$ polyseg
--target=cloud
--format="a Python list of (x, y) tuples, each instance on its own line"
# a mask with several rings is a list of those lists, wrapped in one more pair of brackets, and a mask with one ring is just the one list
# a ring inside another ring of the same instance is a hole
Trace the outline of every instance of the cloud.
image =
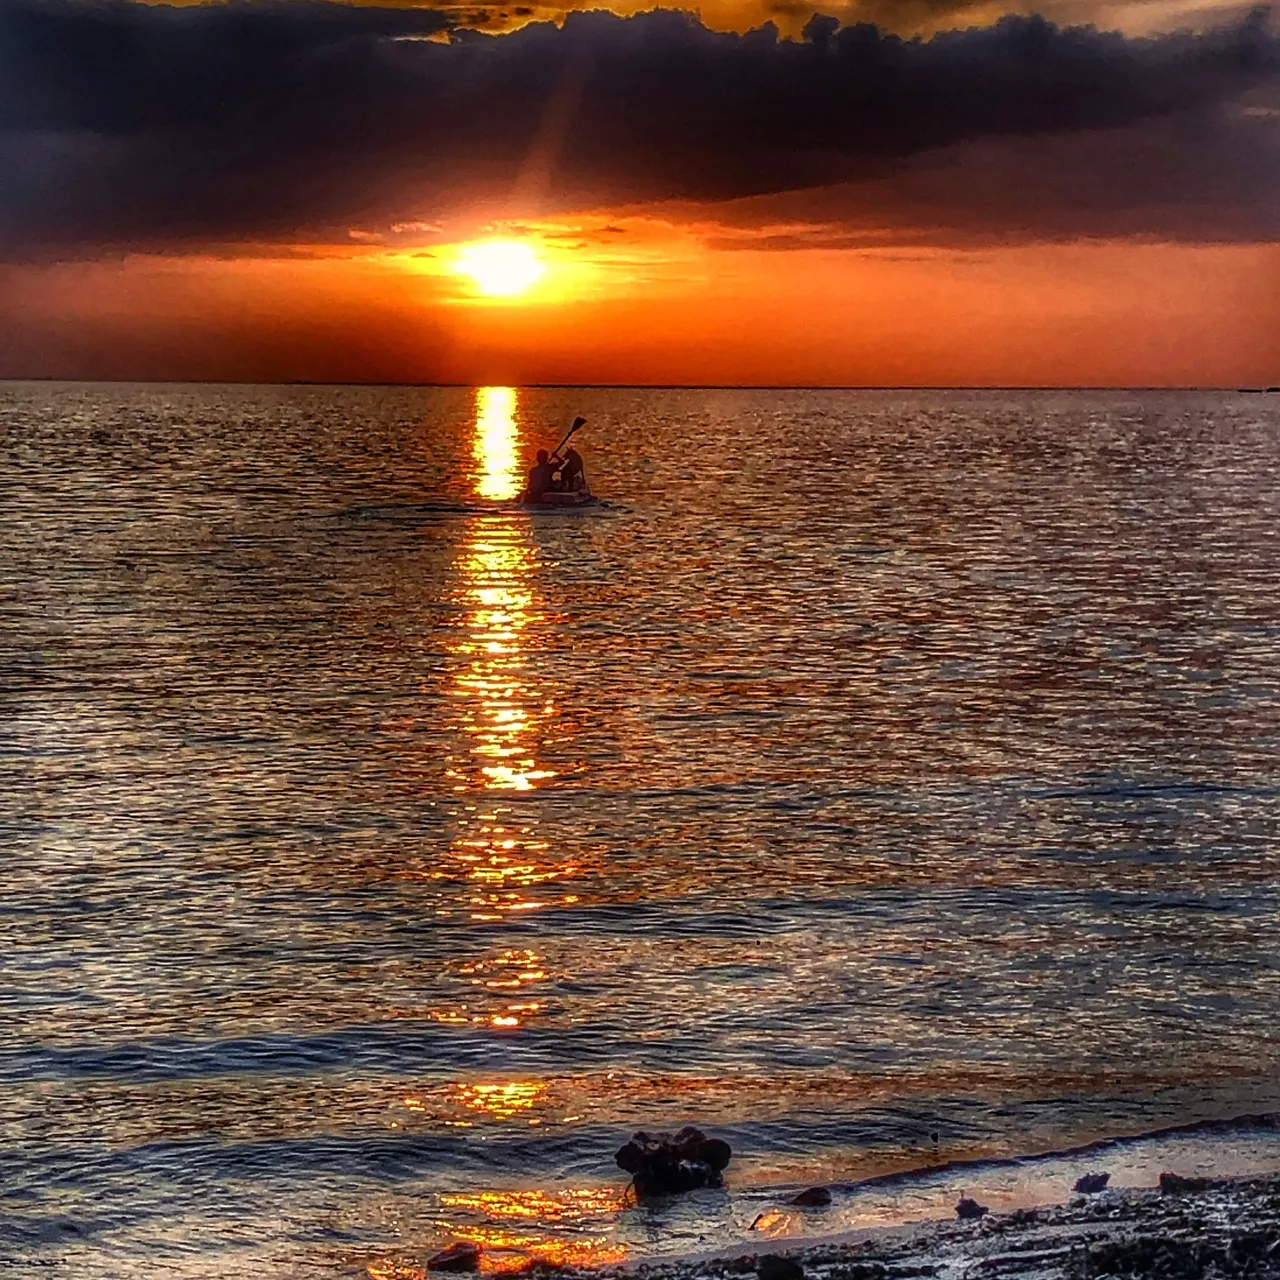
[[(1009, 13), (1038, 13), (1060, 25), (1092, 24), (1119, 29), (1131, 35), (1190, 29), (1202, 30), (1246, 17), (1252, 5), (1232, 0), (699, 0), (695, 9), (706, 26), (718, 30), (743, 32), (774, 20), (785, 35), (799, 38), (804, 24), (817, 12), (837, 17), (843, 27), (868, 22), (900, 35), (926, 35), (960, 26), (986, 25)], [(567, 13), (600, 8), (600, 0), (548, 0), (528, 7), (441, 5), (453, 24), (491, 31), (511, 30), (531, 20), (561, 22)], [(616, 14), (632, 14), (652, 8), (652, 0), (609, 0), (608, 9)]]
[(728, 202), (712, 207), (672, 206), (666, 213), (674, 221), (708, 218), (706, 236), (711, 247), (736, 249), (873, 249), (914, 244), (968, 248), (1079, 240), (1136, 239), (1188, 244), (1280, 242), (1280, 113), (1272, 106), (1248, 103), (1209, 112), (1182, 114), (1113, 130), (1071, 132), (1031, 138), (984, 138), (907, 159), (887, 173), (860, 182)]
[(285, 0), (174, 8), (116, 0), (0, 0), (0, 252), (11, 259), (258, 238), (328, 238), (349, 243), (349, 229), (439, 219), (485, 202), (494, 216), (532, 216), (574, 207), (680, 199), (727, 200), (851, 182), (884, 182), (930, 153), (1000, 140), (1132, 129), (1147, 122), (1209, 116), (1280, 72), (1280, 44), (1260, 13), (1229, 28), (1139, 39), (1012, 16), (986, 26), (909, 41), (870, 27), (814, 18), (801, 42), (781, 40), (769, 26), (743, 35), (710, 31), (690, 14), (660, 10), (625, 19), (595, 11), (497, 36), (455, 31), (449, 44), (435, 39), (449, 21), (442, 13)]

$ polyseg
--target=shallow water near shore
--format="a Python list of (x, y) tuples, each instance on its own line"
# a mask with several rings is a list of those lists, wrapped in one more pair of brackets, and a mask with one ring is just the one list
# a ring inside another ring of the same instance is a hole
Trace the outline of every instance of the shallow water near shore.
[[(734, 1240), (788, 1188), (915, 1170), (912, 1179), (842, 1193), (818, 1230), (932, 1213), (960, 1188), (1027, 1203), (1076, 1166), (990, 1162), (1280, 1107), (1280, 412), (1264, 398), (1200, 393), (737, 392), (0, 384), (0, 838), (0, 1020), (0, 1256), (73, 1276), (408, 1275), (457, 1235), (484, 1241), (497, 1268), (534, 1256), (597, 1263)], [(689, 1121), (727, 1137), (736, 1150), (726, 1190), (651, 1209), (625, 1205), (612, 1153), (631, 1131)], [(1167, 1159), (1206, 1173), (1277, 1167), (1275, 1131), (1256, 1125), (1141, 1141), (1110, 1158), (1135, 1186)], [(576, 413), (598, 508), (533, 516), (509, 505), (531, 450), (553, 442)]]

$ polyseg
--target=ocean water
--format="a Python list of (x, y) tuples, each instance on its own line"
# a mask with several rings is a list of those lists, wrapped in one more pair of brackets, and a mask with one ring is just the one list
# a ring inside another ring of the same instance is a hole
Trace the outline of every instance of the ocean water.
[[(1042, 1199), (1085, 1164), (1140, 1183), (1159, 1172), (1280, 1167), (1280, 397), (1217, 394), (445, 389), (0, 384), (0, 1261), (8, 1272), (82, 1277), (416, 1277), (429, 1253), (458, 1237), (484, 1241), (493, 1270), (537, 1257), (593, 1263), (708, 1247), (767, 1231), (819, 1231), (946, 1211), (958, 1188)], [(612, 1154), (633, 1130), (688, 1122), (729, 1138), (736, 1152), (725, 1187), (664, 1205), (633, 1205)], [(575, 413), (598, 507), (531, 515), (510, 504), (533, 448), (554, 442)], [(793, 1189), (834, 1181), (837, 1203), (819, 1215), (774, 1212)], [(1031, 1158), (1116, 1139), (1078, 1156)]]

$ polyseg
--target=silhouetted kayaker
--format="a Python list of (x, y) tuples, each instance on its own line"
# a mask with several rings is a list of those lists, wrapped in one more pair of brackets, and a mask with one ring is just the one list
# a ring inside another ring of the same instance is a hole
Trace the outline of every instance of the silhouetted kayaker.
[(560, 469), (558, 488), (565, 492), (573, 492), (582, 489), (585, 483), (584, 466), (582, 458), (574, 447), (570, 445), (561, 464)]
[(527, 500), (536, 502), (553, 487), (555, 469), (545, 448), (537, 451), (535, 466), (529, 470), (526, 494)]

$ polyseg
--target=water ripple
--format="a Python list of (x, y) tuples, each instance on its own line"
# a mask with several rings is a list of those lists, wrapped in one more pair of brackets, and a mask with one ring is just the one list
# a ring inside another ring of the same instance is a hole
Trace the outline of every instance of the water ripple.
[[(457, 1233), (517, 1254), (596, 1260), (737, 1233), (774, 1186), (988, 1160), (1280, 1105), (1280, 714), (1280, 418), (1264, 398), (1184, 393), (891, 393), (6, 385), (0, 393), (0, 946), (3, 950), (0, 1130), (4, 1249), (84, 1275), (238, 1275), (275, 1266), (318, 1277), (413, 1261)], [(650, 1217), (622, 1208), (609, 1154), (628, 1129), (691, 1120), (721, 1127), (738, 1149), (730, 1192)], [(526, 457), (577, 412), (598, 508), (531, 516), (511, 504)], [(1275, 1155), (1265, 1134), (1229, 1141), (1261, 1160)]]

